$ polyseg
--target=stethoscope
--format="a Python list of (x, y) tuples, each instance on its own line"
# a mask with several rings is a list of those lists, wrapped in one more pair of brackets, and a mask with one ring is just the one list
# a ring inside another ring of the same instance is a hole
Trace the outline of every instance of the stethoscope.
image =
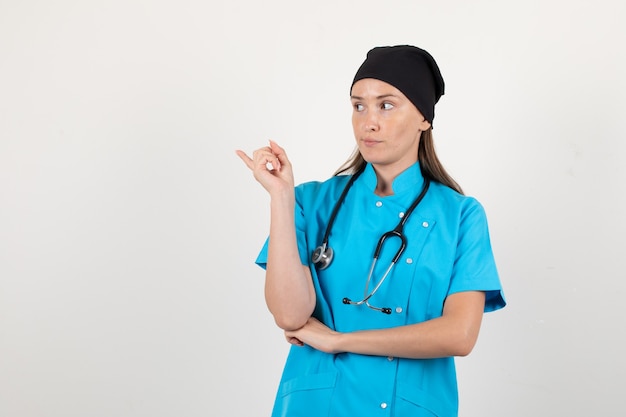
[[(411, 214), (427, 193), (430, 183), (429, 178), (424, 178), (424, 183), (421, 192), (408, 209), (395, 228), (383, 234), (380, 238), (376, 246), (371, 267), (369, 271), (365, 286), (363, 299), (355, 302), (346, 297), (342, 300), (344, 304), (357, 305), (364, 304), (371, 309), (382, 312), (386, 314), (391, 314), (391, 309), (387, 307), (378, 308), (369, 303), (369, 299), (376, 293), (391, 271), (394, 266), (401, 256), (405, 249), (407, 244), (407, 239), (403, 232), (403, 228)], [(352, 176), (346, 185), (332, 211), (323, 239), (322, 244), (315, 249), (312, 255), (312, 261), (317, 268), (321, 270), (326, 269), (332, 261), (334, 253), (328, 244), (329, 236), (340, 207), (343, 203), (349, 190), (354, 182), (364, 170), (363, 168)], [(369, 291), (369, 286), (371, 281), (375, 266), (385, 241), (392, 237), (400, 238), (401, 244), (390, 264), (382, 277), (372, 291)]]

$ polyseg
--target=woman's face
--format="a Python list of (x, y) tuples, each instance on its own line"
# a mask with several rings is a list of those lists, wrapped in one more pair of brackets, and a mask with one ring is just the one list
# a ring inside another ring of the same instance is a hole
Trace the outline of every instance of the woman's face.
[(391, 169), (398, 174), (416, 162), (421, 132), (429, 128), (430, 124), (402, 92), (393, 86), (380, 80), (367, 78), (358, 81), (353, 85), (351, 93), (351, 100), (353, 107), (352, 123), (356, 142), (361, 154), (365, 160), (380, 169)]

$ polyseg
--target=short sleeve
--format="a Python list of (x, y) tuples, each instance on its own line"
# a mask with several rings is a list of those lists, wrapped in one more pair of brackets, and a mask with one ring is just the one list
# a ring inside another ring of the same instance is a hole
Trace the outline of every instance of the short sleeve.
[(461, 214), (459, 234), (453, 271), (450, 287), (448, 292), (449, 294), (466, 291), (484, 291), (486, 295), (485, 312), (494, 311), (504, 307), (506, 303), (492, 250), (487, 221), (483, 207), (474, 198), (469, 198)]

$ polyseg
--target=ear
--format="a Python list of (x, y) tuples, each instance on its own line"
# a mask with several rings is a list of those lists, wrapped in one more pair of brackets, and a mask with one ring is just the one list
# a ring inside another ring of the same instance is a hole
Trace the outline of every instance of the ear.
[(421, 131), (425, 131), (429, 129), (431, 127), (431, 123), (425, 119), (421, 121), (419, 127)]

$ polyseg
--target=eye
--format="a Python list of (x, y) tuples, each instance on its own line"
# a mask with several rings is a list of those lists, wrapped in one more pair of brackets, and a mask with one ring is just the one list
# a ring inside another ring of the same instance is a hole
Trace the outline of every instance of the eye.
[(353, 106), (354, 110), (358, 112), (360, 112), (364, 110), (364, 106), (362, 104), (358, 103), (354, 103)]
[(381, 109), (386, 110), (390, 110), (394, 108), (394, 105), (391, 103), (387, 102), (383, 102), (381, 105)]

